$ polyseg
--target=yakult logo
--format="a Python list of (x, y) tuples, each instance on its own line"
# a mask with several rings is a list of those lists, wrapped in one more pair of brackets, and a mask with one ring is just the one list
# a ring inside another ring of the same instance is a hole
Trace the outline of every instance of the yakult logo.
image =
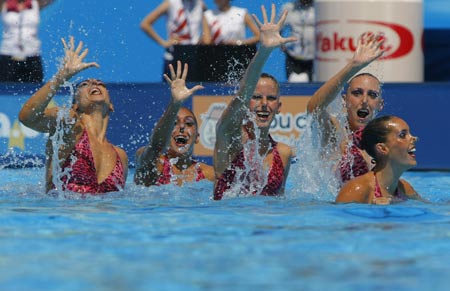
[[(317, 25), (316, 45), (317, 49), (317, 60), (330, 62), (339, 60), (337, 54), (345, 54), (345, 57), (349, 57), (349, 53), (355, 52), (359, 36), (366, 32), (378, 33), (382, 31), (384, 40), (383, 48), (385, 52), (381, 60), (386, 60), (400, 58), (409, 54), (413, 49), (415, 43), (413, 33), (407, 27), (397, 24), (380, 21), (358, 20), (349, 20), (343, 21), (335, 20), (319, 21)], [(358, 35), (346, 35), (340, 32), (350, 31), (355, 32), (358, 26), (362, 28)], [(342, 26), (353, 26), (351, 30), (342, 28)], [(332, 26), (332, 30), (331, 28), (326, 26)]]

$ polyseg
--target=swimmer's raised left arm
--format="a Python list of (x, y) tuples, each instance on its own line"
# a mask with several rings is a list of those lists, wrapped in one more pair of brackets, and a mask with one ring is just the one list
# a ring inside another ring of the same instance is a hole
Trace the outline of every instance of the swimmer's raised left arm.
[(384, 40), (381, 35), (369, 33), (364, 33), (358, 40), (357, 48), (351, 60), (339, 71), (319, 88), (312, 96), (307, 105), (307, 113), (313, 113), (318, 110), (322, 111), (338, 96), (344, 86), (351, 78), (354, 75), (359, 71), (377, 59), (383, 54), (384, 50), (382, 47)]

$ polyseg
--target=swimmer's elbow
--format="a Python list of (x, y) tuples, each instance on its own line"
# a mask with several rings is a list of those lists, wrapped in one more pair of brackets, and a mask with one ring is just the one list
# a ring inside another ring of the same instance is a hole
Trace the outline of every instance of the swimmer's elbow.
[(18, 117), (20, 122), (24, 125), (28, 127), (31, 127), (32, 123), (32, 119), (31, 114), (27, 109), (23, 108), (22, 108), (20, 112)]

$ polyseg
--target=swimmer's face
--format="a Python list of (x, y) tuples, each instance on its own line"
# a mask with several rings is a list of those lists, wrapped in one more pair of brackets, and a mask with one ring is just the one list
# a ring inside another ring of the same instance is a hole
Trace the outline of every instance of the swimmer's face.
[(255, 121), (258, 127), (262, 128), (265, 127), (269, 127), (272, 121), (275, 116), (280, 111), (281, 105), (279, 94), (279, 90), (278, 86), (276, 82), (270, 78), (266, 77), (261, 77), (257, 84), (253, 95), (250, 101), (249, 107), (251, 112), (255, 114)]
[(350, 82), (347, 90), (344, 95), (348, 116), (348, 120), (351, 130), (355, 130), (366, 125), (371, 120), (376, 117), (377, 113), (383, 109), (383, 101), (381, 95), (381, 90), (379, 81), (375, 77), (368, 75), (362, 75), (356, 77)]
[(77, 86), (75, 95), (74, 99), (76, 104), (77, 104), (81, 110), (88, 107), (93, 105), (106, 104), (112, 111), (112, 106), (110, 101), (110, 97), (105, 85), (102, 81), (95, 79), (89, 79), (79, 83)]
[(386, 141), (383, 143), (385, 147), (385, 153), (391, 160), (395, 161), (397, 165), (404, 167), (405, 169), (409, 169), (417, 164), (415, 155), (416, 147), (417, 137), (412, 135), (409, 127), (407, 123), (403, 120), (399, 118), (395, 117), (390, 120), (386, 122), (386, 127), (390, 129), (389, 133), (386, 137)]
[(183, 107), (179, 111), (177, 117), (175, 126), (172, 132), (169, 150), (169, 155), (175, 157), (185, 155), (192, 155), (193, 150), (194, 146), (199, 140), (199, 136), (197, 126), (197, 122), (195, 117), (193, 113), (188, 109)]

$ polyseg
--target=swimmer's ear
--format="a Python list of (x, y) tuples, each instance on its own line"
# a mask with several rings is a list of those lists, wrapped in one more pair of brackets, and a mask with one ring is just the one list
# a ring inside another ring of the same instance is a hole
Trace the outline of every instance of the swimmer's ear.
[(282, 102), (279, 102), (278, 109), (277, 107), (277, 112), (275, 113), (279, 114), (280, 113), (280, 109), (282, 106)]
[(380, 153), (382, 155), (387, 155), (389, 151), (389, 150), (385, 143), (377, 143), (375, 146), (376, 149), (378, 153)]
[(196, 139), (195, 140), (195, 144), (198, 144), (200, 139), (200, 133), (197, 132)]
[(378, 111), (382, 111), (384, 107), (384, 99), (381, 99), (378, 106)]

